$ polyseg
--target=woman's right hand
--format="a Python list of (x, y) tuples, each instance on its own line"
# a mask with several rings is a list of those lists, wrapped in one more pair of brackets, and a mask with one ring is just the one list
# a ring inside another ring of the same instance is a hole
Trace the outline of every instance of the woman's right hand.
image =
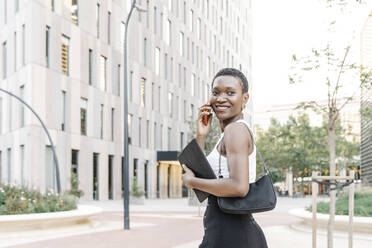
[[(211, 103), (209, 103), (202, 105), (199, 109), (199, 110), (197, 122), (197, 134), (196, 132), (197, 137), (206, 137), (209, 132), (211, 127), (212, 117), (213, 116), (212, 112), (212, 108), (210, 104)], [(204, 120), (204, 116), (206, 115), (207, 117), (207, 125), (205, 125)]]

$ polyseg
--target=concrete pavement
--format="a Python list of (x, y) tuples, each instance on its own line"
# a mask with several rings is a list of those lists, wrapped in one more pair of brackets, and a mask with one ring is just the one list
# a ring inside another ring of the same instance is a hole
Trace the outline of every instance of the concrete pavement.
[[(138, 248), (147, 247), (166, 248), (170, 247), (179, 248), (197, 248), (203, 236), (202, 218), (205, 208), (200, 206), (200, 217), (198, 207), (187, 206), (187, 199), (178, 199), (176, 200), (146, 200), (143, 206), (130, 206), (131, 230), (123, 230), (123, 211), (122, 201), (81, 202), (87, 204), (101, 207), (105, 209), (103, 213), (93, 218), (91, 223), (84, 223), (80, 226), (60, 229), (36, 230), (31, 233), (19, 233), (7, 239), (0, 233), (0, 247), (8, 247), (12, 244), (19, 248), (66, 247), (70, 248), (79, 247), (110, 247), (114, 248), (119, 247)], [(311, 228), (301, 225), (299, 218), (289, 215), (288, 210), (294, 208), (303, 207), (311, 203), (311, 198), (278, 198), (278, 203), (275, 210), (259, 214), (255, 214), (255, 218), (262, 228), (265, 234), (269, 247), (280, 248), (296, 247), (311, 248)], [(372, 248), (372, 237), (356, 233), (354, 241), (354, 248)], [(338, 232), (335, 236), (335, 248), (347, 247), (347, 234)], [(318, 234), (318, 248), (326, 247), (326, 233), (323, 229)]]

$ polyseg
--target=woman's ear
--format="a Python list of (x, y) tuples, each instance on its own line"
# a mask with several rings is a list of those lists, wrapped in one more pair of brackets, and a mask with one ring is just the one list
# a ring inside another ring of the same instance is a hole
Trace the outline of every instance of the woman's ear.
[(249, 97), (249, 93), (247, 92), (243, 94), (243, 101), (245, 105), (248, 101)]

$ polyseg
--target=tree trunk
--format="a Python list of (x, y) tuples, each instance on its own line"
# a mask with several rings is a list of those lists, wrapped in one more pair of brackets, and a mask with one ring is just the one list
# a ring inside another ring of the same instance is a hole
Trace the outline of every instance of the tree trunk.
[[(335, 186), (331, 185), (330, 190), (330, 209), (328, 227), (328, 248), (333, 248), (333, 232), (334, 228), (335, 208), (335, 202), (336, 194), (335, 190), (331, 190)], [(330, 176), (335, 176), (336, 172), (335, 158), (336, 154), (335, 139), (335, 132), (332, 123), (329, 124), (332, 126), (329, 126), (328, 131), (329, 154), (330, 156)]]

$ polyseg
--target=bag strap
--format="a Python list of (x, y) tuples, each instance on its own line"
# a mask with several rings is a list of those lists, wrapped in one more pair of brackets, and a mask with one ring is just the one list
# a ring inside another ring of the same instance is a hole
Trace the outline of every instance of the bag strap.
[[(258, 152), (261, 162), (262, 166), (263, 174), (270, 174), (269, 170), (268, 170), (264, 161), (264, 159), (262, 155), (258, 149), (258, 147), (256, 145), (252, 131), (244, 124), (248, 130), (251, 136), (254, 146), (256, 146), (256, 151)], [(223, 177), (221, 173), (221, 158), (223, 143), (224, 135), (221, 140), (221, 145), (219, 155), (219, 166), (218, 177), (221, 178)]]

